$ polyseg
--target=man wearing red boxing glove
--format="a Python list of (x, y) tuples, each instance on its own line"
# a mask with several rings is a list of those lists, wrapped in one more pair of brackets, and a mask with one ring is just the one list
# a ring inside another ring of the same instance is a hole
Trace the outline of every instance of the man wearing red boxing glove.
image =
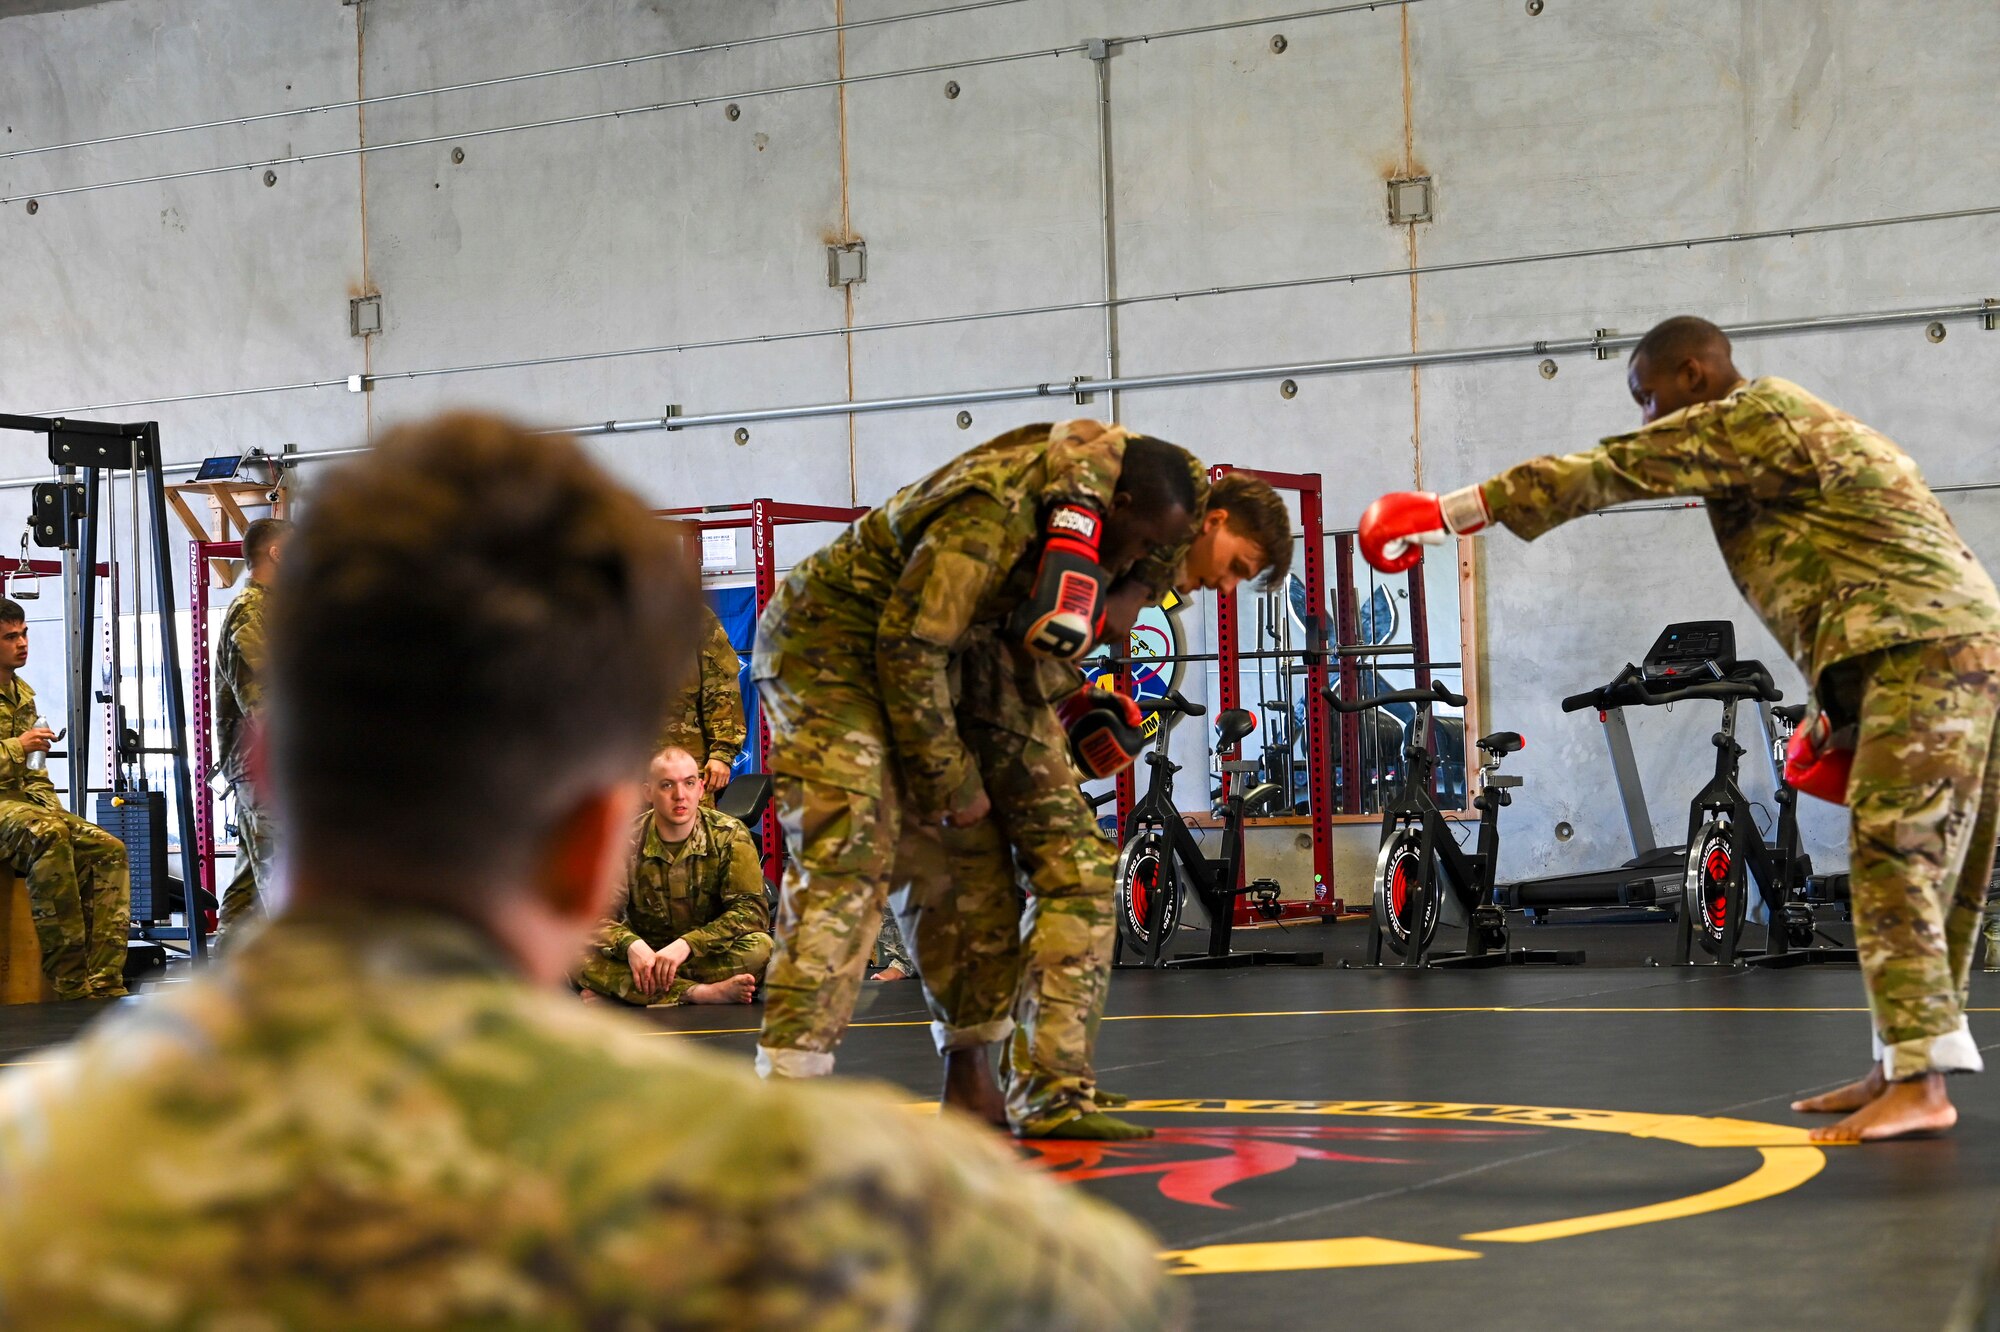
[[(1946, 1129), (1956, 1122), (1944, 1076), (1982, 1068), (1964, 1016), (1969, 964), (1993, 859), (2000, 800), (2000, 594), (1906, 454), (1887, 438), (1786, 380), (1742, 377), (1723, 331), (1705, 320), (1678, 316), (1651, 329), (1631, 354), (1627, 381), (1646, 424), (1581, 453), (1530, 460), (1483, 483), (1442, 496), (1414, 493), (1383, 496), (1363, 514), (1359, 542), (1366, 558), (1384, 572), (1410, 567), (1418, 544), (1499, 524), (1529, 540), (1579, 515), (1638, 498), (1700, 496), (1732, 578), (1811, 684), (1820, 709), (1801, 728), (1790, 768), (1801, 790), (1845, 799), (1852, 809), (1850, 870), (1856, 935), (1875, 1031), (1876, 1059), (1867, 1076), (1834, 1092), (1796, 1103), (1795, 1110), (1846, 1115), (1813, 1135), (1821, 1141), (1877, 1140)], [(1840, 732), (1855, 733), (1851, 754), (1841, 752)]]
[[(828, 1074), (858, 993), (882, 905), (892, 886), (943, 862), (946, 830), (982, 837), (997, 799), (955, 723), (949, 665), (977, 631), (999, 636), (1026, 661), (1060, 667), (1090, 646), (1106, 585), (1150, 551), (1186, 542), (1199, 513), (1198, 462), (1176, 445), (1090, 420), (1022, 427), (979, 446), (903, 489), (792, 570), (760, 619), (752, 667), (772, 733), (773, 803), (791, 851), (764, 989), (766, 1007), (757, 1064), (766, 1075), (808, 1077)], [(921, 970), (924, 957), (905, 930)]]
[[(1115, 935), (1114, 872), (1117, 848), (1078, 789), (1079, 780), (1112, 775), (1135, 760), (1144, 744), (1139, 709), (1129, 698), (1103, 689), (1086, 689), (1075, 666), (1032, 655), (1011, 635), (982, 630), (970, 639), (955, 666), (956, 723), (993, 801), (993, 819), (970, 828), (945, 830), (938, 861), (914, 867), (905, 900), (906, 928), (946, 1063), (946, 1100), (1026, 1137), (1121, 1139), (1148, 1136), (1151, 1131), (1105, 1113), (1123, 1102), (1096, 1086), (1093, 1045), (1109, 987)], [(1207, 499), (1191, 540), (1149, 551), (1113, 588), (1106, 601), (1106, 642), (1125, 643), (1138, 610), (1174, 586), (1230, 592), (1245, 577), (1280, 583), (1289, 569), (1294, 529), (1284, 502), (1267, 483), (1241, 472), (1230, 472), (1210, 486), (1199, 470), (1189, 480)], [(988, 1047), (1005, 1040), (1005, 1098), (994, 1083)], [(1030, 890), (1024, 910), (1018, 880)]]

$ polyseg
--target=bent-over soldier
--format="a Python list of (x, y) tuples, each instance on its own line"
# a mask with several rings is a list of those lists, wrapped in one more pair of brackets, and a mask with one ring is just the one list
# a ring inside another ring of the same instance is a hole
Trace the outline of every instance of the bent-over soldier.
[[(1103, 693), (1079, 694), (1083, 676), (1073, 665), (1037, 659), (984, 627), (971, 634), (956, 666), (956, 723), (994, 802), (992, 828), (944, 831), (946, 874), (909, 889), (916, 954), (941, 1051), (980, 1050), (990, 1041), (1008, 1039), (1004, 1121), (1021, 1137), (1122, 1138), (1144, 1136), (1148, 1131), (1100, 1113), (1123, 1102), (1097, 1087), (1094, 1069), (1095, 1036), (1108, 993), (1115, 936), (1115, 844), (1102, 830), (1077, 784), (1086, 777), (1102, 777), (1136, 757), (1140, 734), (1131, 732), (1109, 766), (1098, 767), (1073, 744), (1065, 724)], [(1154, 552), (1137, 564), (1110, 594), (1106, 638), (1123, 643), (1138, 610), (1174, 587), (1230, 595), (1244, 579), (1283, 580), (1292, 553), (1291, 520), (1283, 501), (1264, 480), (1230, 471), (1210, 488), (1204, 476), (1195, 477), (1204, 506), (1192, 545)], [(1028, 889), (1026, 900), (1013, 886), (1017, 867)], [(991, 1117), (994, 1107), (967, 1106)]]
[[(990, 837), (992, 804), (977, 763), (957, 729), (947, 670), (975, 626), (990, 625), (1044, 657), (1074, 659), (1087, 650), (1099, 629), (1104, 588), (1149, 552), (1185, 544), (1196, 518), (1198, 465), (1178, 446), (1092, 421), (1022, 427), (981, 445), (899, 492), (793, 569), (761, 618), (753, 667), (771, 729), (776, 809), (791, 849), (767, 990), (758, 1068), (785, 1076), (825, 1075), (854, 1004), (882, 903), (891, 886), (937, 873), (945, 824)], [(998, 1097), (983, 1047), (977, 1060), (947, 1061), (947, 1075), (981, 1079), (987, 1100)], [(934, 868), (919, 872), (912, 857), (929, 857)]]

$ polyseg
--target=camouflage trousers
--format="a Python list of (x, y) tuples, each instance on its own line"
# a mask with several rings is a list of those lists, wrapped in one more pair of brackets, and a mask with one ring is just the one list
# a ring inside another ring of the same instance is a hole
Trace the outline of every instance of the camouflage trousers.
[(45, 974), (60, 1000), (123, 995), (130, 912), (130, 886), (125, 846), (112, 834), (68, 812), (27, 801), (0, 800), (0, 856), (25, 876)]
[(591, 991), (637, 1006), (671, 1006), (685, 1003), (687, 992), (696, 985), (721, 981), (743, 974), (763, 976), (775, 946), (771, 935), (755, 930), (691, 952), (666, 990), (652, 997), (641, 992), (634, 981), (628, 961), (603, 950), (595, 950), (577, 974), (577, 980)]
[(274, 903), (277, 832), (274, 812), (257, 801), (255, 791), (246, 781), (236, 784), (237, 799), (238, 854), (232, 879), (225, 889), (220, 904), (220, 924), (223, 929), (248, 924), (269, 914)]
[(1852, 815), (1850, 874), (1856, 937), (1882, 1072), (1893, 1081), (1936, 1072), (1977, 1071), (1983, 1065), (1964, 1018), (1970, 966), (1993, 862), (2000, 799), (2000, 640), (1962, 639), (1901, 646), (1830, 668), (1820, 690), (1836, 710), (1859, 716), (1859, 732), (1848, 796)]
[(960, 730), (976, 757), (993, 804), (993, 819), (979, 828), (947, 831), (950, 910), (925, 912), (937, 888), (915, 881), (908, 894), (915, 918), (914, 954), (942, 1049), (982, 1043), (1011, 1027), (1005, 1056), (1007, 1113), (1014, 1130), (1029, 1133), (1095, 1110), (1094, 1047), (1109, 988), (1115, 939), (1114, 844), (1099, 831), (1052, 715), (1032, 733), (984, 722), (961, 710)]
[[(855, 789), (814, 778), (777, 772), (773, 777), (773, 810), (783, 830), (789, 854), (775, 928), (776, 944), (764, 985), (765, 1012), (757, 1059), (760, 1074), (793, 1077), (822, 1076), (833, 1071), (834, 1051), (849, 1024), (892, 886), (919, 877), (930, 883), (947, 876), (942, 828), (907, 823), (899, 783), (891, 774), (874, 790)], [(917, 922), (905, 916), (905, 940), (922, 949)]]

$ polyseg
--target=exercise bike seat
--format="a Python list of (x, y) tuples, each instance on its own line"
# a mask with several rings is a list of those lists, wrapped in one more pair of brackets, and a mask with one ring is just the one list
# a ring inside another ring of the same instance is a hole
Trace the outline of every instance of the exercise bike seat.
[(1525, 746), (1525, 739), (1517, 732), (1496, 732), (1479, 739), (1476, 743), (1478, 748), (1499, 758), (1522, 750)]
[(1803, 719), (1808, 705), (1802, 703), (1783, 707), (1772, 708), (1772, 716), (1795, 728)]
[(714, 808), (753, 828), (763, 816), (771, 800), (773, 790), (770, 775), (762, 773), (748, 773), (736, 777), (716, 793)]
[(1232, 748), (1255, 730), (1255, 718), (1248, 710), (1233, 707), (1222, 712), (1217, 717), (1217, 746), (1221, 748)]

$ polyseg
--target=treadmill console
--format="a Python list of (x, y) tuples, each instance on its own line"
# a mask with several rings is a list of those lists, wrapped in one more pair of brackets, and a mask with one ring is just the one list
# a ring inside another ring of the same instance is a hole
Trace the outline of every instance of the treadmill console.
[(1736, 667), (1734, 627), (1731, 621), (1697, 621), (1672, 624), (1666, 627), (1655, 641), (1644, 659), (1642, 670), (1646, 680), (1679, 679), (1701, 676), (1721, 679)]

